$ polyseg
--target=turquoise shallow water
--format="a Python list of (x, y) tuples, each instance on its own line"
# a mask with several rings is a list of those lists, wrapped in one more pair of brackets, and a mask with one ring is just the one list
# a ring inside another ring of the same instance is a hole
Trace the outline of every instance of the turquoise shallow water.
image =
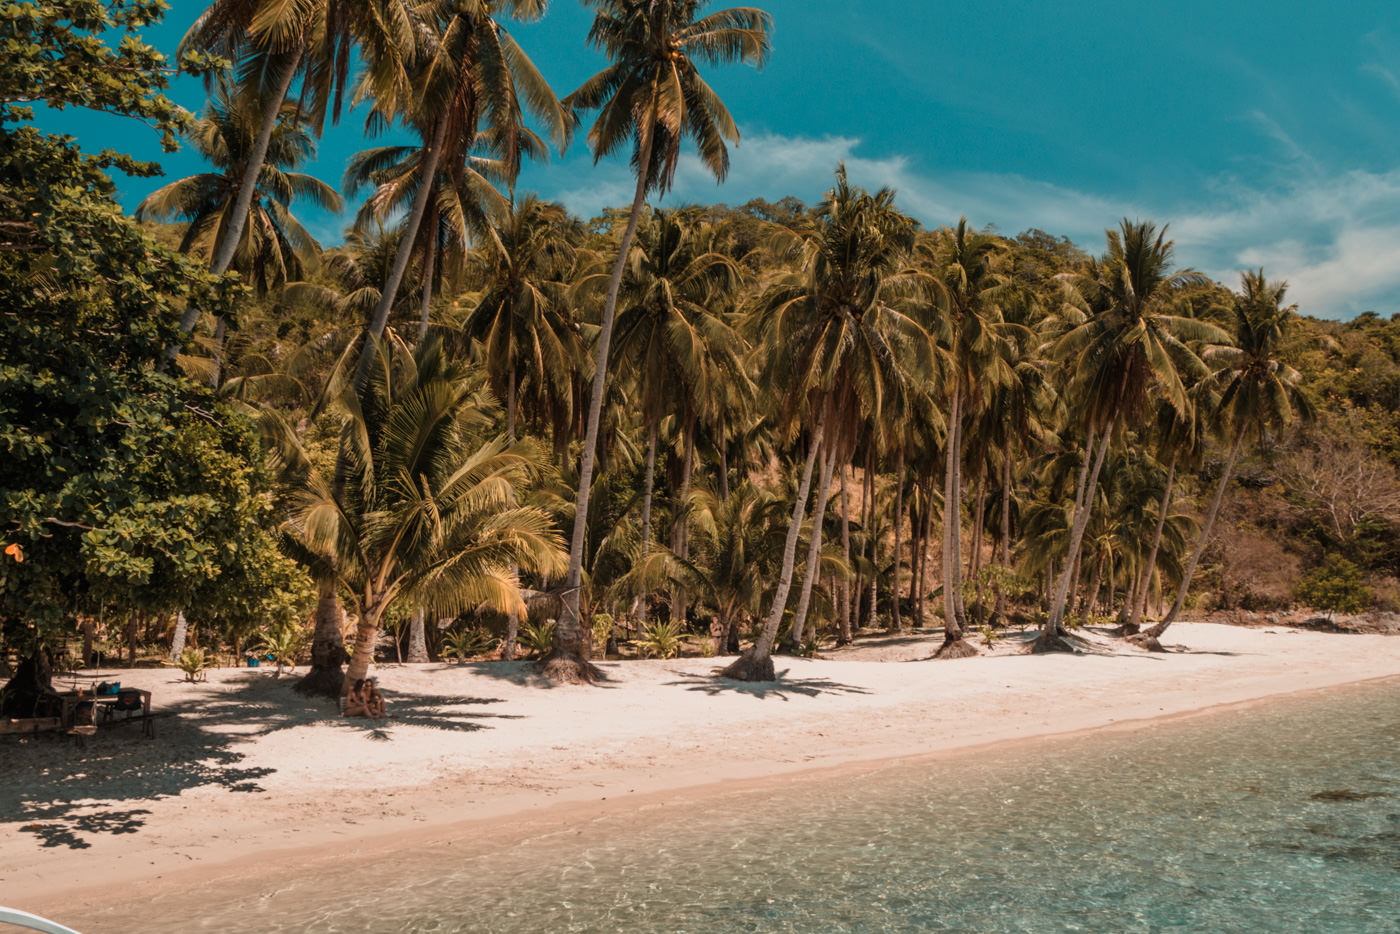
[(1400, 932), (1400, 678), (1122, 731), (1102, 732), (803, 781), (695, 804), (609, 818), (472, 857), (470, 840), (434, 845), (347, 873), (299, 878), (251, 894), (213, 891), (157, 899), (91, 919), (91, 931), (356, 932), (833, 932), (1018, 931)]

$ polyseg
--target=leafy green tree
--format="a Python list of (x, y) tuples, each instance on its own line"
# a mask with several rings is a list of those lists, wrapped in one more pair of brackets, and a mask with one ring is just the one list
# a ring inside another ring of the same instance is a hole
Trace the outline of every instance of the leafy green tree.
[[(303, 0), (294, 4), (272, 0), (214, 0), (189, 28), (180, 45), (182, 65), (204, 65), (211, 76), (215, 73), (207, 56), (218, 56), (223, 62), (236, 61), (241, 73), (245, 106), (261, 114), (242, 163), (242, 172), (210, 260), (210, 269), (218, 275), (233, 267), (263, 174), (263, 167), (292, 85), (299, 73), (306, 78), (302, 96), (318, 133), (333, 101), (333, 116), (339, 116), (341, 95), (346, 85), (354, 41), (385, 43), (385, 24), (402, 20), (378, 15), (378, 4), (344, 0)], [(181, 327), (185, 334), (192, 332), (202, 309), (192, 303), (182, 318)]]
[(563, 613), (555, 633), (555, 646), (544, 666), (550, 676), (564, 680), (594, 680), (598, 672), (582, 657), (586, 636), (579, 613), (589, 498), (608, 372), (608, 359), (621, 280), (648, 190), (664, 192), (671, 187), (684, 138), (695, 140), (705, 167), (720, 181), (726, 176), (729, 162), (726, 141), (738, 142), (738, 129), (724, 104), (698, 73), (696, 60), (715, 65), (740, 61), (763, 65), (769, 53), (770, 16), (755, 8), (732, 8), (697, 19), (703, 0), (587, 0), (597, 11), (588, 39), (608, 56), (611, 63), (569, 96), (564, 103), (575, 112), (600, 110), (587, 138), (596, 161), (620, 149), (631, 147), (636, 189), (605, 300), (587, 416)]
[[(726, 401), (725, 386), (745, 382), (742, 339), (722, 313), (726, 298), (738, 292), (739, 269), (733, 261), (710, 248), (699, 222), (673, 212), (655, 211), (638, 232), (630, 261), (623, 277), (615, 328), (614, 367), (634, 390), (632, 403), (639, 405), (647, 439), (641, 526), (641, 557), (644, 561), (651, 542), (653, 490), (661, 422), (672, 414), (681, 425), (682, 475), (673, 524), (684, 524), (684, 504), (694, 470), (697, 423), (701, 418), (714, 423)], [(673, 551), (684, 554), (673, 539)]]
[[(6, 641), (34, 659), (66, 632), (73, 616), (106, 606), (115, 612), (169, 613), (209, 590), (243, 558), (250, 533), (268, 522), (265, 483), (252, 424), (191, 381), (156, 372), (165, 347), (178, 339), (179, 308), (189, 300), (227, 314), (237, 286), (148, 236), (117, 205), (108, 168), (149, 175), (158, 169), (112, 152), (85, 156), (70, 138), (45, 135), (32, 127), (28, 102), (99, 109), (151, 124), (170, 146), (189, 120), (162, 95), (164, 60), (134, 35), (160, 15), (156, 3), (71, 3), (11, 4), (0, 17), (0, 46), (15, 53), (0, 57), (0, 308), (0, 494), (0, 536), (10, 549), (0, 586), (0, 628)], [(6, 710), (30, 709), (43, 690), (43, 664), (31, 664), (29, 684), (11, 685)], [(115, 51), (97, 38), (108, 28), (127, 33)]]
[(1334, 613), (1353, 614), (1362, 612), (1371, 604), (1372, 592), (1365, 584), (1361, 570), (1356, 564), (1336, 554), (1328, 556), (1323, 565), (1315, 569), (1298, 582), (1294, 592), (1295, 598), (1311, 608), (1326, 611), (1329, 621)]
[[(539, 19), (547, 5), (546, 0), (486, 0), (471, 3), (423, 4), (407, 14), (414, 27), (369, 50), (367, 66), (356, 93), (372, 103), (368, 127), (380, 130), (402, 119), (422, 137), (421, 157), (412, 163), (412, 176), (399, 188), (413, 194), (398, 249), (368, 326), (355, 373), (355, 385), (365, 386), (392, 307), (435, 196), (469, 192), (468, 200), (483, 193), (481, 187), (467, 185), (469, 159), (483, 132), (503, 130), (487, 139), (520, 138), (510, 131), (523, 126), (522, 105), (546, 126), (551, 137), (560, 147), (567, 141), (572, 125), (552, 90), (498, 17), (512, 16), (522, 20)], [(518, 171), (520, 145), (507, 146), (507, 163)], [(444, 174), (451, 182), (443, 186), (439, 181)]]

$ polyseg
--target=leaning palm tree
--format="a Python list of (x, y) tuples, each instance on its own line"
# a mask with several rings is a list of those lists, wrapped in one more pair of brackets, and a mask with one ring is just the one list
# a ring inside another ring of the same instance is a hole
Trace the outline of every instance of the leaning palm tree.
[(1053, 344), (1052, 355), (1069, 368), (1070, 398), (1077, 400), (1085, 437), (1084, 452), (1072, 508), (1067, 550), (1051, 596), (1049, 617), (1033, 647), (1037, 652), (1071, 648), (1063, 621), (1080, 550), (1097, 492), (1098, 478), (1113, 437), (1124, 423), (1137, 423), (1150, 391), (1183, 413), (1189, 405), (1183, 374), (1204, 374), (1205, 367), (1187, 341), (1224, 341), (1228, 336), (1216, 326), (1179, 314), (1183, 289), (1206, 281), (1198, 272), (1171, 270), (1173, 243), (1151, 222), (1122, 220), (1119, 231), (1107, 231), (1108, 253), (1099, 261), (1091, 262), (1075, 283), (1088, 314)]
[(555, 632), (554, 647), (542, 666), (550, 677), (572, 681), (596, 679), (598, 671), (583, 658), (585, 636), (579, 613), (589, 496), (607, 379), (608, 356), (622, 275), (647, 192), (666, 192), (671, 186), (684, 139), (694, 140), (706, 167), (721, 182), (726, 176), (729, 162), (726, 142), (738, 142), (738, 129), (724, 104), (700, 75), (695, 63), (721, 64), (739, 61), (763, 65), (768, 57), (771, 17), (757, 8), (731, 8), (697, 19), (704, 0), (587, 0), (597, 10), (588, 39), (612, 60), (564, 101), (574, 112), (601, 111), (587, 138), (596, 160), (630, 146), (637, 180), (633, 202), (610, 279), (601, 322), (585, 430), (564, 607)]
[(565, 569), (562, 541), (544, 510), (516, 505), (516, 491), (537, 473), (537, 458), (502, 439), (484, 440), (479, 433), (489, 420), (478, 385), (446, 360), (436, 339), (424, 341), (413, 354), (391, 334), (379, 351), (375, 377), (363, 394), (343, 380), (334, 400), (349, 457), (344, 478), (318, 471), (287, 430), (279, 433), (284, 458), (304, 463), (304, 481), (292, 498), (291, 516), (284, 528), (290, 549), (319, 576), (330, 577), (358, 616), (353, 653), (344, 679), (347, 686), (366, 676), (385, 612), (401, 601), (449, 615), (477, 608), (524, 612), (515, 566), (549, 577)]
[[(447, 267), (459, 270), (470, 242), (489, 239), (492, 216), (503, 212), (508, 206), (489, 178), (499, 163), (478, 156), (461, 165), (449, 159), (438, 178), (425, 180), (421, 169), (426, 154), (422, 147), (395, 145), (363, 150), (351, 158), (342, 183), (347, 196), (352, 197), (367, 186), (372, 192), (356, 213), (353, 230), (362, 232), (379, 228), (416, 199), (419, 187), (426, 183), (432, 188), (422, 220), (423, 229), (414, 235), (414, 242), (420, 245), (419, 304), (418, 340), (425, 338), (429, 326), (431, 304), (440, 271)], [(388, 269), (380, 283), (388, 279)]]
[[(248, 98), (237, 96), (228, 81), (222, 78), (205, 114), (191, 128), (187, 135), (194, 148), (216, 169), (172, 182), (149, 194), (136, 208), (137, 219), (181, 219), (187, 222), (179, 250), (210, 257), (225, 242), (235, 245), (231, 265), (260, 296), (278, 285), (303, 278), (306, 270), (315, 264), (320, 247), (290, 211), (291, 202), (299, 198), (331, 211), (340, 211), (341, 201), (334, 189), (310, 175), (289, 171), (315, 156), (315, 143), (309, 128), (295, 106), (285, 106), (269, 140), (248, 212), (252, 215), (236, 241), (231, 233), (259, 115)], [(213, 383), (218, 385), (224, 322), (220, 317), (216, 323)]]
[[(366, 125), (376, 132), (402, 119), (422, 137), (422, 156), (412, 164), (418, 184), (402, 187), (413, 192), (399, 247), (366, 330), (365, 342), (355, 372), (355, 384), (364, 387), (374, 362), (374, 344), (380, 339), (441, 177), (452, 180), (443, 189), (471, 191), (466, 179), (472, 153), (489, 131), (521, 126), (526, 109), (544, 124), (552, 140), (561, 147), (567, 142), (572, 123), (541, 74), (497, 17), (505, 14), (521, 20), (539, 19), (547, 4), (543, 0), (456, 0), (414, 6), (406, 14), (414, 26), (411, 45), (393, 44), (373, 53), (355, 95), (373, 104)], [(509, 147), (507, 165), (518, 166), (518, 147)]]
[[(384, 44), (401, 25), (402, 18), (378, 15), (378, 5), (350, 0), (304, 0), (295, 4), (270, 0), (214, 0), (194, 22), (181, 41), (178, 54), (194, 51), (210, 52), (238, 62), (243, 93), (261, 114), (244, 161), (226, 223), (211, 254), (210, 266), (217, 275), (232, 267), (263, 170), (263, 166), (290, 90), (298, 74), (306, 76), (303, 100), (318, 135), (329, 106), (337, 118), (355, 43)], [(193, 331), (201, 310), (192, 302), (181, 320), (181, 331), (187, 335)]]
[(1296, 419), (1310, 420), (1313, 416), (1311, 404), (1301, 388), (1301, 374), (1279, 357), (1297, 306), (1282, 307), (1287, 283), (1266, 281), (1262, 269), (1242, 274), (1242, 290), (1234, 302), (1235, 343), (1213, 347), (1205, 354), (1206, 361), (1218, 367), (1205, 381), (1208, 386), (1219, 388), (1217, 423), (1231, 445), (1196, 544), (1184, 570), (1173, 605), (1165, 617), (1133, 640), (1146, 647), (1161, 651), (1159, 640), (1184, 606), (1194, 572), (1211, 533), (1244, 441), (1252, 439), (1261, 441), (1271, 433), (1284, 430)]
[(815, 465), (820, 455), (821, 469), (804, 578), (796, 618), (802, 618), (809, 603), (821, 552), (822, 527), (835, 463), (850, 459), (862, 424), (880, 425), (903, 398), (912, 379), (931, 375), (933, 341), (920, 316), (927, 308), (927, 279), (905, 265), (914, 242), (915, 222), (894, 207), (894, 191), (885, 188), (873, 194), (849, 185), (843, 164), (837, 170), (837, 183), (817, 212), (819, 223), (810, 237), (780, 233), (797, 260), (793, 271), (775, 280), (762, 297), (760, 317), (770, 362), (769, 384), (780, 388), (783, 422), (792, 422), (805, 411), (811, 416), (807, 451), (791, 519), (777, 588), (764, 627), (754, 645), (722, 673), (737, 680), (773, 680), (771, 652), (786, 606)]

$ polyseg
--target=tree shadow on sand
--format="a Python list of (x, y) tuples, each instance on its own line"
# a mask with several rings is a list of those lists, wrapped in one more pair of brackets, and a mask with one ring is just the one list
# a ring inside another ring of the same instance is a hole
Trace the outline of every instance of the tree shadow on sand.
[(337, 725), (344, 729), (360, 730), (366, 733), (368, 738), (375, 741), (390, 741), (393, 737), (393, 728), (407, 726), (446, 731), (469, 732), (490, 728), (480, 720), (500, 719), (504, 720), (525, 719), (525, 715), (467, 711), (456, 708), (502, 703), (504, 699), (401, 693), (386, 689), (384, 693), (390, 715), (384, 719), (340, 718)]
[(334, 704), (294, 693), (291, 680), (251, 673), (246, 677), (219, 682), (173, 709), (163, 708), (159, 687), (154, 692), (153, 709), (162, 716), (156, 738), (144, 740), (136, 730), (102, 727), (81, 747), (62, 734), (0, 738), (0, 827), (12, 823), (18, 831), (34, 834), (44, 847), (88, 848), (95, 837), (139, 832), (150, 811), (134, 806), (210, 785), (255, 796), (267, 792), (260, 781), (276, 770), (245, 765), (246, 755), (236, 748), (248, 738), (304, 726), (363, 729), (373, 738), (388, 739), (394, 726), (415, 726), (464, 731), (487, 729), (489, 720), (509, 718), (478, 709), (501, 699), (463, 696), (423, 695), (389, 690), (385, 692), (396, 718), (386, 721), (348, 720), (339, 716)]
[(790, 699), (790, 695), (814, 697), (826, 694), (867, 694), (871, 692), (858, 686), (844, 684), (826, 679), (783, 680), (786, 670), (777, 673), (777, 680), (770, 682), (743, 682), (722, 678), (700, 676), (673, 670), (680, 680), (664, 683), (668, 686), (681, 686), (691, 691), (699, 691), (714, 697), (729, 693), (743, 693), (762, 699), (776, 697), (785, 701)]
[[(443, 665), (448, 669), (460, 669), (471, 676), (507, 682), (518, 686), (536, 688), (558, 688), (562, 683), (547, 677), (540, 671), (539, 662), (531, 660), (520, 661), (498, 661), (470, 662), (459, 665)], [(604, 677), (593, 682), (590, 687), (607, 689), (618, 687), (606, 675), (607, 670), (612, 665), (595, 659), (592, 664), (604, 671)]]

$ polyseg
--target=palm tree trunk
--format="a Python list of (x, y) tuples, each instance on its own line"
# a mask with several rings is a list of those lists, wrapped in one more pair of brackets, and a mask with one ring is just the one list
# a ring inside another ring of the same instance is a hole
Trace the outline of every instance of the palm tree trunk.
[(1159, 639), (1173, 622), (1183, 607), (1188, 594), (1191, 581), (1210, 536), (1241, 448), (1244, 435), (1241, 431), (1236, 435), (1228, 458), (1215, 492), (1199, 537), (1183, 575), (1174, 603), (1162, 621), (1145, 631), (1139, 638), (1147, 647), (1160, 649), (1160, 645), (1152, 646)]
[(896, 478), (893, 533), (894, 537), (894, 550), (892, 590), (892, 630), (897, 634), (903, 629), (900, 609), (901, 596), (900, 591), (900, 573), (902, 558), (902, 541), (901, 537), (904, 515), (905, 451), (901, 443), (896, 456)]
[[(681, 558), (688, 558), (688, 524), (687, 505), (693, 475), (696, 437), (696, 414), (688, 410), (685, 422), (681, 480), (676, 498), (676, 506), (673, 512), (672, 552)], [(676, 588), (671, 593), (672, 619), (685, 624), (687, 609), (686, 595), (682, 589)]]
[[(417, 233), (421, 229), (435, 185), (421, 185), (417, 193), (391, 268), (368, 326), (355, 373), (354, 384), (357, 393), (362, 395), (368, 382), (377, 352), (377, 345), (385, 330), (389, 314), (408, 267)], [(426, 180), (435, 178), (446, 139), (447, 120), (439, 120), (422, 166), (422, 175)]]
[(789, 644), (794, 652), (801, 647), (813, 589), (820, 574), (820, 560), (825, 512), (829, 499), (832, 473), (836, 458), (836, 452), (833, 445), (822, 465), (817, 497), (812, 514), (812, 528), (810, 533), (806, 567), (789, 638)]
[(427, 663), (429, 659), (426, 641), (426, 611), (421, 606), (413, 614), (410, 621), (410, 635), (407, 662), (412, 663)]
[(1099, 593), (1101, 588), (1105, 562), (1107, 558), (1107, 553), (1100, 553), (1095, 563), (1095, 568), (1091, 586), (1085, 597), (1086, 617), (1091, 617), (1095, 614), (1099, 601)]
[(651, 158), (653, 135), (645, 133), (638, 157), (637, 183), (630, 212), (610, 279), (599, 335), (580, 465), (578, 497), (571, 539), (570, 560), (563, 596), (563, 610), (556, 624), (552, 649), (542, 662), (542, 669), (547, 676), (556, 680), (593, 682), (603, 673), (584, 658), (585, 634), (581, 625), (580, 604), (587, 519), (603, 399), (606, 387), (608, 358), (621, 279), (643, 206), (647, 189), (647, 171)]
[(346, 656), (341, 627), (342, 613), (334, 583), (327, 581), (320, 583), (318, 601), (314, 616), (314, 627), (311, 653), (312, 665), (309, 671), (295, 686), (295, 690), (305, 695), (335, 697), (341, 696), (343, 676), (341, 668)]
[(917, 597), (915, 611), (915, 627), (923, 627), (927, 624), (926, 607), (928, 589), (929, 545), (931, 539), (933, 519), (931, 499), (933, 479), (931, 474), (923, 480), (924, 492), (920, 535), (920, 541), (918, 546)]
[[(844, 462), (841, 466), (840, 482), (841, 538), (843, 560), (847, 567), (851, 566), (849, 499), (847, 485), (847, 476), (850, 465)], [(849, 631), (852, 607), (852, 579), (842, 580), (840, 587), (840, 594), (838, 630), (843, 633)]]
[(357, 624), (352, 654), (346, 670), (341, 695), (346, 695), (353, 686), (368, 675), (369, 668), (373, 661), (375, 648), (379, 634), (379, 622), (383, 607), (372, 601), (369, 605), (360, 608), (360, 618)]
[(651, 535), (651, 518), (656, 457), (658, 442), (658, 428), (655, 420), (648, 419), (648, 442), (645, 467), (644, 490), (641, 519), (641, 533), (640, 552), (643, 562), (648, 557)]
[[(507, 395), (506, 402), (507, 436), (508, 443), (513, 446), (516, 441), (516, 429), (518, 402), (517, 393), (517, 371), (512, 365), (507, 376)], [(512, 610), (507, 615), (506, 635), (500, 643), (499, 656), (502, 661), (514, 661), (518, 643), (520, 616)], [(518, 577), (519, 569), (518, 565), (511, 565), (510, 570), (512, 577)]]
[[(1000, 528), (1001, 534), (1001, 567), (1005, 575), (1009, 575), (1011, 566), (1010, 553), (1010, 511), (1012, 474), (1010, 436), (1003, 443), (1003, 453)], [(1005, 621), (1007, 616), (1005, 594), (1000, 585), (997, 590), (995, 617)]]
[(438, 240), (437, 221), (438, 211), (434, 208), (429, 214), (427, 236), (424, 246), (424, 254), (422, 262), (422, 293), (420, 305), (420, 316), (417, 340), (420, 344), (425, 338), (428, 331), (431, 301), (433, 296), (437, 241)]
[(722, 671), (720, 676), (742, 681), (773, 681), (776, 677), (771, 656), (773, 645), (786, 608), (786, 601), (790, 592), (797, 547), (817, 456), (824, 438), (826, 414), (823, 410), (818, 416), (805, 461), (784, 546), (783, 561), (773, 602), (758, 640), (751, 648)]
[(979, 624), (984, 620), (984, 585), (979, 576), (982, 568), (982, 552), (984, 541), (984, 532), (986, 505), (986, 460), (983, 456), (979, 465), (979, 470), (976, 482), (976, 503), (974, 511), (973, 544), (969, 558), (970, 578), (976, 583), (976, 617)]
[[(211, 271), (218, 275), (225, 273), (231, 265), (246, 225), (259, 178), (266, 159), (271, 137), (276, 127), (281, 111), (305, 50), (304, 40), (287, 53), (276, 86), (268, 97), (253, 148), (248, 158), (229, 216), (229, 224), (219, 242), (211, 262)], [(180, 324), (181, 333), (187, 335), (192, 332), (201, 314), (201, 309), (192, 302), (183, 314)], [(167, 348), (167, 362), (173, 361), (179, 347)]]
[(961, 576), (959, 463), (961, 458), (961, 391), (956, 386), (953, 391), (951, 410), (948, 417), (948, 435), (945, 445), (945, 470), (943, 520), (943, 552), (942, 561), (945, 640), (934, 657), (940, 658), (964, 658), (978, 653), (966, 642), (965, 618), (960, 604)]
[[(188, 630), (188, 623), (185, 615), (181, 609), (176, 615), (176, 624), (168, 657), (172, 662), (177, 660), (185, 647)], [(84, 654), (86, 664), (91, 654), (91, 639), (88, 626), (84, 626), (85, 643)]]
[[(1046, 625), (1033, 644), (1033, 653), (1068, 649), (1063, 621), (1073, 576), (1078, 565), (1077, 559), (1088, 523), (1099, 476), (1112, 438), (1116, 417), (1116, 412), (1103, 428), (1098, 451), (1092, 458), (1092, 465), (1086, 478), (1081, 470), (1080, 489), (1075, 503), (1065, 564), (1052, 595), (1050, 613)], [(1090, 445), (1086, 444), (1086, 455)], [(1088, 441), (1092, 443), (1092, 433)]]
[(1159, 514), (1144, 571), (1139, 584), (1139, 589), (1134, 591), (1130, 597), (1131, 604), (1130, 617), (1126, 625), (1124, 634), (1135, 634), (1139, 631), (1148, 591), (1150, 589), (1166, 519), (1170, 509), (1174, 485), (1175, 470), (1179, 456), (1174, 452), (1169, 465), (1163, 497), (1159, 509)]

